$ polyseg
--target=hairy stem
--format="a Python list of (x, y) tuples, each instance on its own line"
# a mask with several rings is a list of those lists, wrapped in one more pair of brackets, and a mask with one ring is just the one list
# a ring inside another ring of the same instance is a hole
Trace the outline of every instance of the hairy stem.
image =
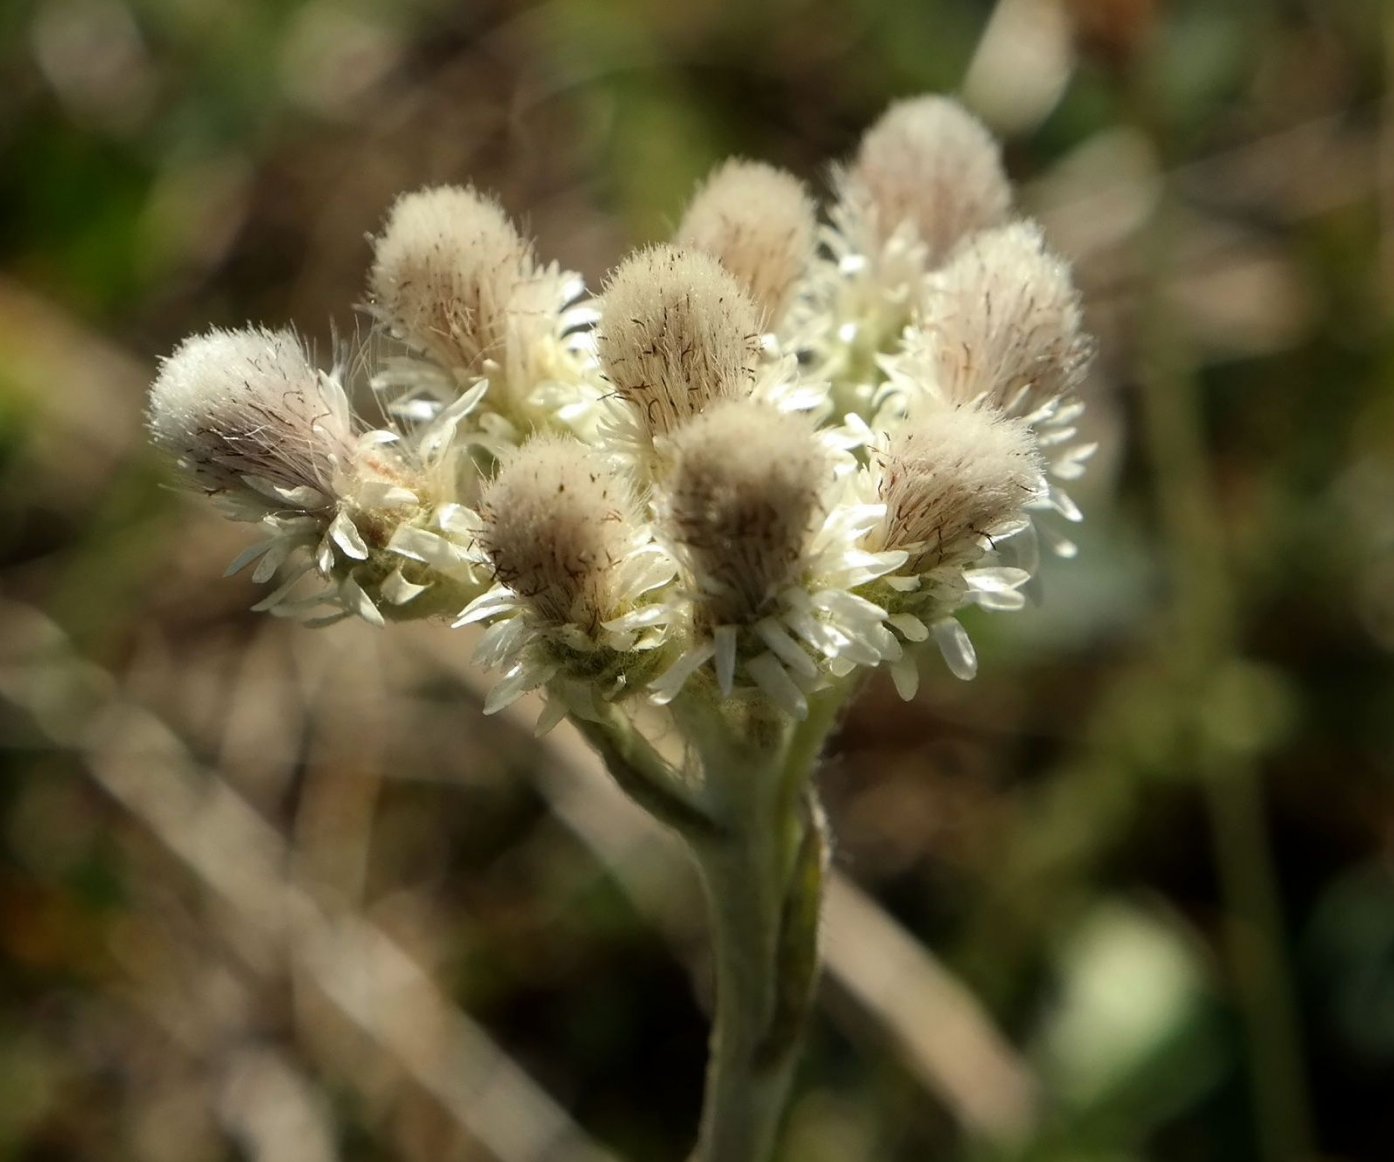
[[(696, 1162), (762, 1162), (770, 1156), (790, 1085), (800, 1033), (817, 973), (817, 919), (821, 897), (824, 844), (816, 815), (807, 813), (744, 830), (730, 842), (699, 849), (698, 858), (710, 910), (716, 974), (716, 1012)], [(785, 853), (792, 842), (796, 848), (792, 866)]]
[(716, 1008), (703, 1113), (694, 1162), (763, 1162), (770, 1157), (795, 1067), (800, 1036), (816, 980), (818, 963), (817, 935), (827, 848), (823, 817), (810, 782), (813, 767), (836, 714), (835, 700), (830, 698), (771, 750), (716, 746), (703, 748), (708, 783), (719, 793), (726, 833), (716, 842), (693, 844), (709, 904), (716, 978)]
[(576, 727), (598, 753), (621, 789), (658, 820), (686, 837), (690, 842), (716, 838), (721, 826), (709, 816), (698, 799), (680, 784), (676, 775), (641, 735), (616, 716), (604, 723), (573, 716)]

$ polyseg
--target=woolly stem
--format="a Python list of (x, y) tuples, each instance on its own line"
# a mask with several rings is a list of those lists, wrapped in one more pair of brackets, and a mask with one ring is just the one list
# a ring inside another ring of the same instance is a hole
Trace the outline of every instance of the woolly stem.
[(715, 971), (715, 1012), (704, 1106), (694, 1162), (763, 1162), (770, 1157), (789, 1091), (802, 1029), (816, 980), (818, 963), (817, 935), (827, 851), (824, 822), (811, 782), (813, 768), (841, 701), (830, 693), (812, 705), (809, 720), (781, 735), (775, 748), (732, 745), (718, 734), (702, 748), (707, 782), (719, 799), (724, 828), (720, 839), (693, 844), (708, 901)]
[(716, 983), (716, 1008), (705, 1098), (695, 1162), (763, 1162), (770, 1157), (790, 1086), (801, 1030), (816, 976), (817, 932), (825, 849), (819, 813), (812, 805), (787, 819), (757, 817), (728, 840), (696, 849), (711, 917)]

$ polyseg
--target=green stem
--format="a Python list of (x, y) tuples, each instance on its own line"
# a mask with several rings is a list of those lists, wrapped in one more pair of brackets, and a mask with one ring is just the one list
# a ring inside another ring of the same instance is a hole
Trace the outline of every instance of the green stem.
[(772, 1058), (760, 1051), (777, 1009), (775, 971), (782, 904), (767, 845), (743, 841), (698, 855), (711, 918), (716, 980), (716, 1008), (698, 1150), (697, 1162), (764, 1162), (770, 1155), (789, 1086), (795, 1054), (791, 1050)]
[[(819, 815), (811, 800), (809, 809), (783, 819), (758, 819), (725, 842), (696, 849), (711, 916), (716, 976), (716, 1008), (706, 1091), (696, 1162), (763, 1162), (770, 1157), (795, 1067), (800, 1034), (816, 980), (818, 917), (821, 899), (825, 848)], [(796, 849), (792, 863), (786, 854), (791, 844)]]
[(824, 743), (851, 688), (844, 684), (813, 695), (807, 720), (793, 725), (762, 702), (722, 702), (700, 687), (686, 691), (672, 704), (676, 723), (700, 760), (702, 779), (689, 786), (634, 727), (616, 713), (602, 722), (572, 717), (581, 732), (602, 757), (619, 785), (641, 805), (686, 838), (698, 865), (709, 907), (715, 969), (715, 1012), (705, 1098), (694, 1162), (768, 1162), (790, 1087), (801, 1032), (816, 983), (818, 925), (827, 855), (826, 831), (810, 778)]
[(599, 722), (573, 715), (572, 719), (578, 730), (602, 758), (615, 781), (626, 794), (657, 819), (688, 838), (690, 842), (715, 839), (721, 832), (721, 827), (706, 811), (696, 796), (682, 785), (679, 778), (641, 735), (617, 716), (606, 722)]
[(708, 785), (718, 791), (728, 832), (721, 841), (693, 845), (709, 903), (716, 978), (716, 1008), (703, 1113), (694, 1162), (764, 1162), (770, 1157), (795, 1067), (800, 1036), (816, 982), (818, 960), (817, 939), (827, 848), (823, 817), (810, 781), (812, 772), (843, 697), (830, 690), (812, 701), (809, 717), (771, 749), (708, 744), (703, 753)]

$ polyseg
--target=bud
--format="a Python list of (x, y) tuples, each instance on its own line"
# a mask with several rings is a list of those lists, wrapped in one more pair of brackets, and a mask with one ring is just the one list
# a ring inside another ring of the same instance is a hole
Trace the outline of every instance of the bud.
[(334, 497), (336, 476), (352, 467), (357, 439), (346, 396), (336, 380), (314, 368), (303, 345), (293, 332), (249, 328), (238, 330), (216, 330), (186, 339), (163, 361), (149, 397), (148, 425), (155, 444), (172, 455), (196, 485), (211, 493), (245, 494), (254, 490), (269, 504), (277, 495), (301, 508), (327, 507)]
[(864, 136), (845, 182), (869, 199), (876, 212), (877, 227), (883, 242), (903, 223), (911, 224), (928, 249), (929, 266), (938, 266), (961, 238), (1004, 221), (1012, 198), (996, 141), (983, 125), (954, 100), (939, 96), (923, 96), (894, 103)]
[(604, 293), (598, 343), (600, 362), (618, 394), (636, 408), (650, 435), (665, 435), (718, 400), (744, 398), (751, 391), (759, 353), (759, 327), (756, 307), (737, 279), (709, 254), (659, 244), (631, 255), (618, 269)]
[(773, 330), (790, 302), (795, 284), (804, 272), (814, 251), (815, 207), (802, 182), (786, 171), (758, 162), (731, 160), (716, 170), (699, 189), (687, 209), (674, 239), (678, 244), (711, 254), (740, 281), (763, 313), (764, 330)]
[(535, 265), (530, 244), (522, 238), (498, 203), (471, 188), (438, 187), (401, 195), (393, 206), (382, 234), (373, 241), (375, 255), (369, 278), (369, 292), (375, 310), (400, 338), (444, 368), (470, 377), (482, 374), (486, 360), (500, 357), (507, 333), (508, 303), (519, 286), (533, 275)]
[(714, 625), (750, 624), (769, 613), (781, 591), (800, 581), (809, 544), (827, 514), (825, 494), (832, 477), (832, 460), (805, 418), (750, 401), (720, 403), (679, 430), (674, 437), (674, 466), (662, 504), (664, 526), (706, 601), (706, 612)]
[(947, 400), (966, 403), (982, 397), (996, 407), (1009, 407), (1024, 390), (1027, 411), (1076, 387), (1091, 354), (1091, 343), (1081, 331), (1081, 307), (1066, 264), (1046, 251), (1040, 229), (1034, 223), (1020, 222), (982, 233), (965, 244), (932, 281), (926, 320), (926, 351), (930, 354), (936, 385)]
[(632, 548), (637, 519), (633, 497), (626, 481), (614, 471), (604, 456), (569, 437), (538, 435), (507, 456), (481, 494), (479, 540), (500, 581), (520, 597), (544, 620), (556, 625), (575, 624), (593, 634), (600, 623), (613, 615), (619, 598), (615, 590), (616, 571)]
[(1040, 496), (1042, 467), (1032, 434), (1025, 422), (1003, 416), (993, 410), (964, 406), (932, 408), (890, 438), (886, 450), (881, 453), (879, 494), (887, 509), (881, 523), (868, 534), (868, 547), (875, 551), (905, 550), (911, 556), (900, 572), (918, 576), (944, 565), (965, 566), (982, 556), (994, 536), (1002, 534), (1023, 518), (1025, 506)]

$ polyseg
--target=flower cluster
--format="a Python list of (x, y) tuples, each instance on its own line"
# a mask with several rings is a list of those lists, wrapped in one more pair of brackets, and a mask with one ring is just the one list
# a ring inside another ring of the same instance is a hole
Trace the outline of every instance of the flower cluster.
[[(914, 695), (922, 643), (936, 642), (953, 674), (970, 678), (977, 667), (959, 610), (1020, 608), (1039, 533), (1064, 555), (1074, 551), (1053, 522), (1080, 518), (1063, 486), (1081, 474), (1092, 448), (1076, 440), (1077, 388), (1091, 355), (1076, 290), (1034, 223), (1016, 218), (996, 143), (972, 116), (947, 98), (922, 97), (893, 104), (834, 177), (825, 223), (801, 180), (761, 162), (729, 161), (700, 186), (670, 242), (631, 253), (592, 297), (577, 275), (543, 263), (497, 202), (470, 188), (442, 187), (402, 196), (376, 238), (366, 297), (378, 332), (366, 350), (326, 372), (292, 333), (255, 328), (190, 337), (164, 361), (150, 396), (151, 436), (230, 517), (259, 523), (266, 536), (232, 565), (281, 582), (259, 607), (322, 621), (355, 614), (373, 622), (442, 615), (485, 626), (478, 656), (503, 673), (488, 710), (538, 688), (549, 697), (544, 724), (632, 699), (763, 699), (796, 719), (807, 713), (809, 695), (886, 664), (903, 696)], [(349, 404), (355, 391), (381, 420), (370, 425)]]

